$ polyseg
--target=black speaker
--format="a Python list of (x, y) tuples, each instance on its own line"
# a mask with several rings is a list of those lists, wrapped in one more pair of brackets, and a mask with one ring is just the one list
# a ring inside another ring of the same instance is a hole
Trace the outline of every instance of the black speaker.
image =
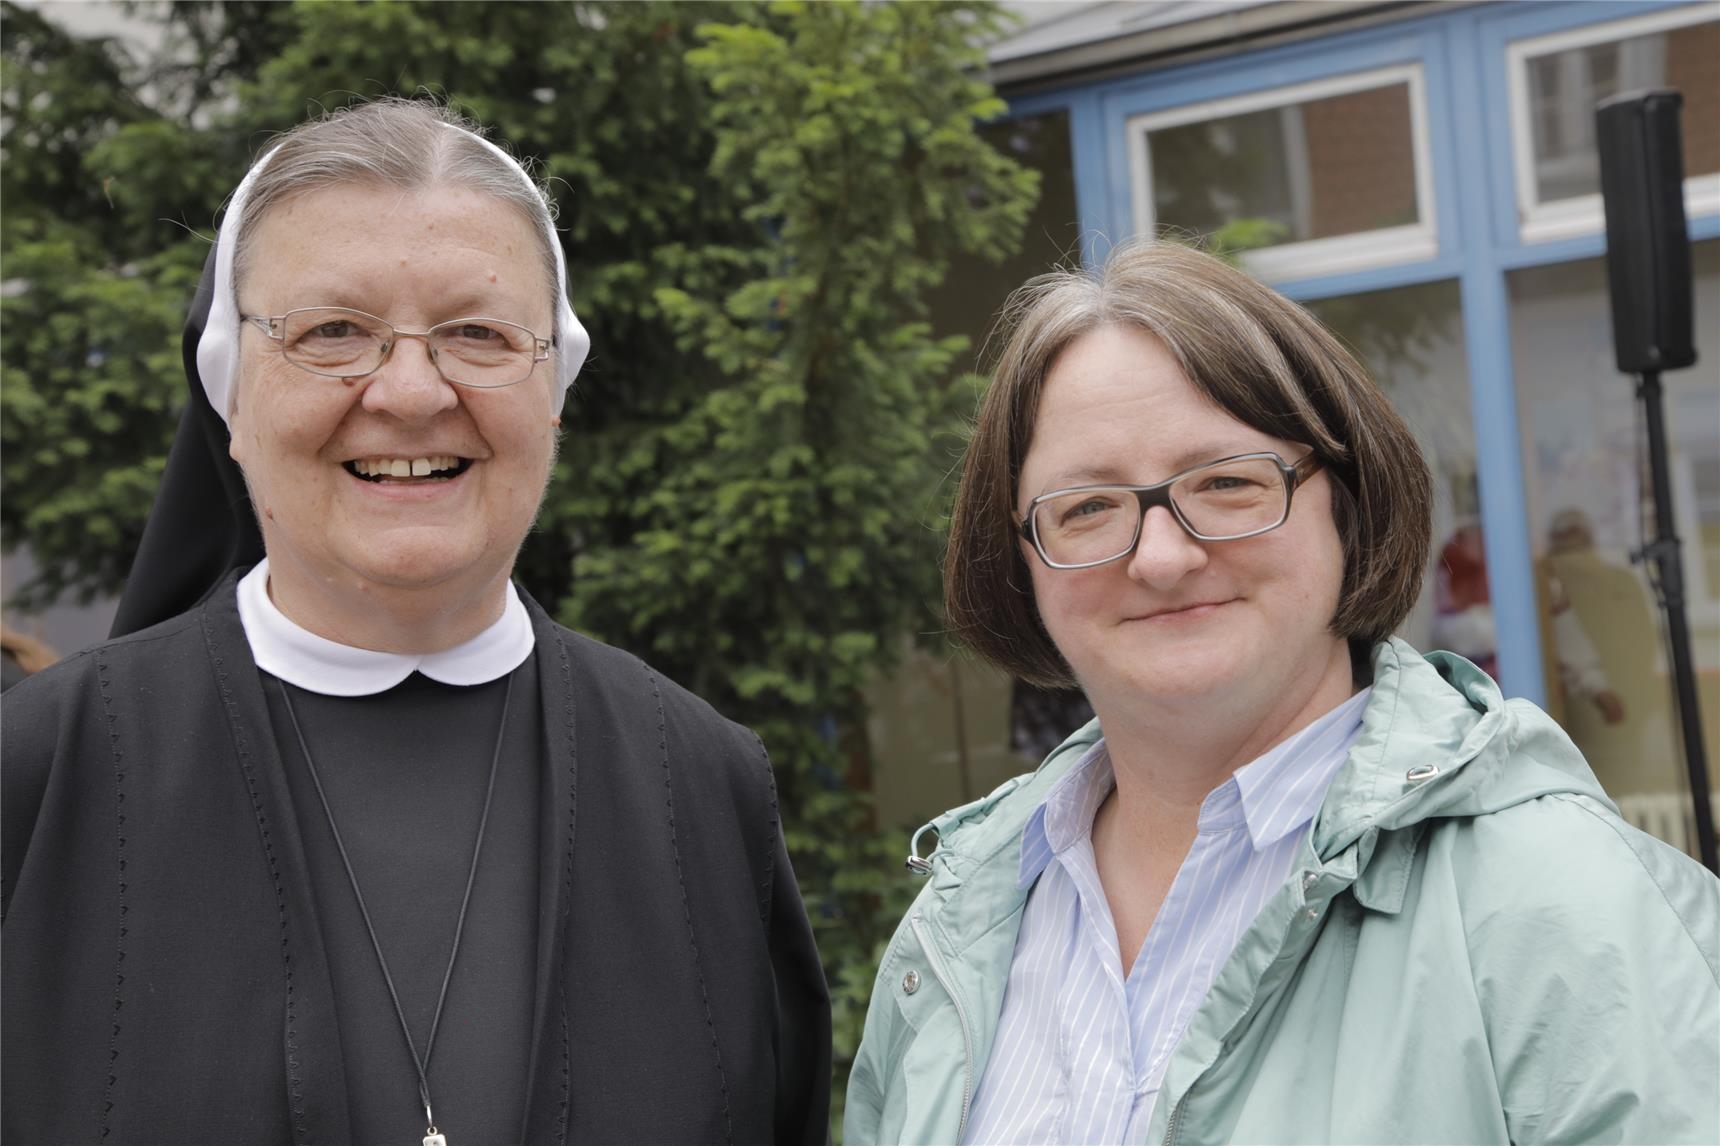
[(1620, 371), (1632, 374), (1689, 367), (1697, 360), (1693, 339), (1693, 273), (1683, 196), (1683, 167), (1679, 129), (1681, 94), (1670, 89), (1624, 93), (1601, 102), (1596, 109), (1597, 137), (1606, 228), (1607, 256), (1616, 360)]

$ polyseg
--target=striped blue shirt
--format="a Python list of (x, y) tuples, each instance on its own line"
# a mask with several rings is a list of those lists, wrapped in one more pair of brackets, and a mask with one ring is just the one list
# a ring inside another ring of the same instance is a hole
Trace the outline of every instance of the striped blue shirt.
[(1147, 1127), (1170, 1054), (1243, 932), (1290, 874), (1302, 839), (1356, 736), (1370, 689), (1366, 689), (1245, 766), (1206, 797), (1199, 813), (1198, 832), (1126, 978), (1121, 965), (1114, 921), (1099, 880), (1091, 839), (1094, 816), (1114, 787), (1112, 767), (1102, 739), (1049, 791), (1024, 828), (1019, 883), (1033, 885), (1024, 910), (993, 1050), (974, 1099), (963, 1142), (1096, 1144), (1140, 1141)]

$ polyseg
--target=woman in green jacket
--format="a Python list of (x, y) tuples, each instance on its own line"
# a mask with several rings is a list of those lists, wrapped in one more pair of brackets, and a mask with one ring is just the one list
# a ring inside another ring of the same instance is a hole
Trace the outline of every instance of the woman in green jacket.
[(1044, 276), (1016, 296), (1005, 347), (964, 464), (944, 578), (952, 628), (982, 655), (1031, 684), (1082, 688), (1097, 714), (1032, 773), (932, 822), (938, 849), (908, 864), (928, 881), (885, 954), (847, 1095), (846, 1143), (1720, 1142), (1720, 881), (1678, 852), (1624, 824), (1561, 729), (1458, 656), (1419, 653), (1391, 635), (1417, 599), (1430, 539), (1430, 478), (1409, 430), (1343, 346), (1296, 306), (1218, 261), (1176, 245), (1121, 247), (1101, 270)]

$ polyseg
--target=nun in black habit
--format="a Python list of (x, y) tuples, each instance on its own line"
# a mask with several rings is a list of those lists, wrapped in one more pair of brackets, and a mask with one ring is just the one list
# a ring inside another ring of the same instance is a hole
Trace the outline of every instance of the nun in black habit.
[(385, 100), (300, 126), (260, 159), (232, 199), (186, 326), (185, 357), (192, 391), (112, 638), (9, 691), (4, 708), (3, 1132), (8, 1143), (825, 1142), (831, 1059), (827, 988), (782, 840), (770, 766), (759, 740), (630, 656), (559, 627), (509, 579), (553, 461), (560, 405), (589, 345), (568, 303), (561, 254), (541, 192), (507, 155), (432, 104)]

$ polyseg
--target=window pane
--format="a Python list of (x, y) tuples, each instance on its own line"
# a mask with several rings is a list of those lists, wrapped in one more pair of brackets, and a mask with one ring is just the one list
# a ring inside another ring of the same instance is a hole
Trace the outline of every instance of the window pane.
[[(1663, 800), (1677, 807), (1688, 789), (1677, 737), (1662, 622), (1641, 566), (1630, 561), (1652, 523), (1643, 465), (1638, 406), (1631, 379), (1615, 371), (1604, 261), (1597, 259), (1515, 271), (1509, 277), (1514, 364), (1522, 419), (1549, 707), (1580, 747), (1606, 788), (1634, 820), (1633, 805)], [(1684, 548), (1689, 620), (1709, 759), (1720, 759), (1720, 394), (1710, 365), (1665, 374), (1666, 416), (1677, 528)], [(1694, 246), (1698, 331), (1720, 330), (1720, 241)]]
[(1273, 245), (1418, 223), (1414, 148), (1409, 84), (1398, 83), (1331, 97), (1151, 131), (1147, 135), (1156, 221), (1160, 230), (1206, 235), (1232, 223), (1264, 221), (1274, 225)]
[(1434, 475), (1433, 544), (1421, 599), (1399, 632), (1418, 648), (1445, 648), (1462, 654), (1492, 673), (1495, 667), (1496, 645), (1480, 525), (1475, 446), (1458, 283), (1447, 281), (1322, 300), (1308, 304), (1308, 309), (1351, 347), (1409, 424)]
[(1599, 193), (1599, 170), (1594, 127), (1595, 103), (1621, 92), (1647, 88), (1674, 88), (1685, 98), (1681, 122), (1686, 177), (1720, 172), (1720, 20), (1627, 39), (1530, 57), (1526, 61), (1537, 201), (1546, 202)]

